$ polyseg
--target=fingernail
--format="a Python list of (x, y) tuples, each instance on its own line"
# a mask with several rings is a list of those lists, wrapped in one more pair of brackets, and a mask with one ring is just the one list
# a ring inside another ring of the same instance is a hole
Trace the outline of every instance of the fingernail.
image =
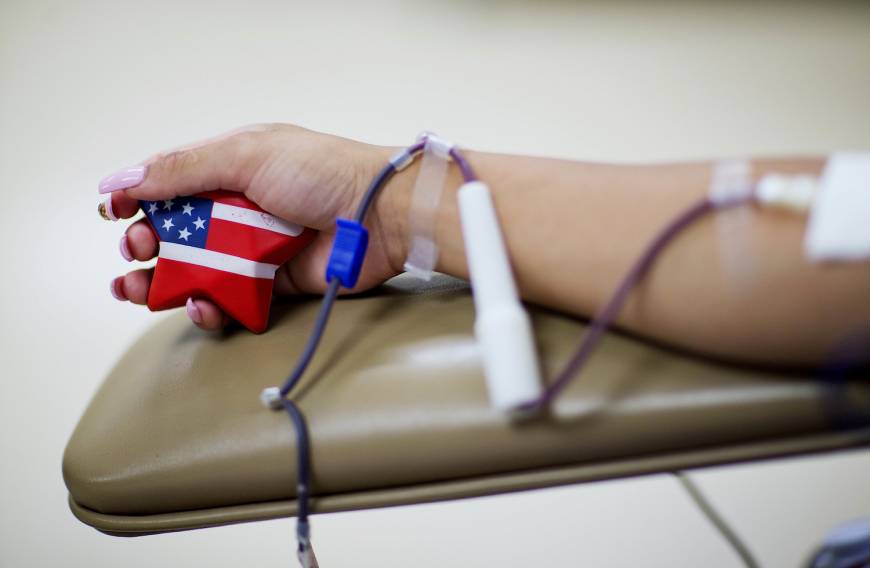
[(111, 221), (119, 221), (118, 217), (114, 213), (112, 207), (112, 199), (110, 195), (106, 200), (98, 205), (98, 211), (101, 217), (106, 220)]
[(192, 321), (197, 324), (202, 323), (202, 316), (201, 312), (198, 307), (194, 304), (193, 298), (188, 298), (186, 305), (186, 310), (187, 314)]
[(134, 187), (140, 184), (145, 176), (146, 168), (143, 164), (122, 169), (104, 178), (99, 184), (99, 193), (103, 194)]
[(128, 299), (124, 293), (123, 286), (123, 276), (115, 278), (111, 281), (110, 288), (111, 295), (118, 301), (127, 301)]
[(125, 260), (129, 262), (134, 260), (128, 245), (128, 239), (125, 234), (120, 240), (119, 245), (119, 250), (121, 255)]

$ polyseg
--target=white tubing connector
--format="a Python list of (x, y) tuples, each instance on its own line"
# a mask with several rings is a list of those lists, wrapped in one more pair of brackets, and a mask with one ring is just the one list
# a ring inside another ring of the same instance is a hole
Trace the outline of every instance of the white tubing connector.
[(476, 181), (466, 183), (459, 189), (458, 198), (462, 229), (476, 312), (475, 333), (482, 354), (485, 377), (492, 406), (500, 411), (511, 411), (524, 404), (536, 400), (541, 394), (540, 373), (530, 318), (519, 300), (507, 253), (489, 189), (485, 183)]
[(264, 388), (260, 395), (261, 403), (266, 407), (275, 410), (279, 409), (283, 407), (283, 397), (278, 386)]
[(765, 206), (783, 209), (795, 212), (806, 212), (811, 208), (820, 184), (817, 178), (806, 175), (789, 176), (776, 174), (770, 174), (765, 176), (759, 181), (755, 195), (758, 202)]

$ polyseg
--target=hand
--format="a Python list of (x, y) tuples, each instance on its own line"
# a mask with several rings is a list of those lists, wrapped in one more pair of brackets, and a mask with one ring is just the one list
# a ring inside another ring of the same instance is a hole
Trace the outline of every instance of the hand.
[[(325, 288), (324, 272), (332, 244), (336, 217), (351, 217), (370, 180), (388, 160), (392, 150), (310, 131), (290, 125), (259, 125), (235, 131), (205, 142), (152, 157), (141, 165), (125, 169), (104, 179), (100, 185), (100, 193), (111, 193), (104, 204), (109, 217), (116, 219), (133, 217), (139, 209), (138, 200), (160, 200), (218, 189), (238, 191), (270, 213), (291, 222), (318, 230), (318, 235), (304, 251), (278, 269), (275, 279), (275, 294), (322, 293)], [(367, 257), (355, 292), (368, 289), (399, 273), (404, 258), (400, 241), (405, 237), (396, 233), (398, 225), (386, 221), (400, 215), (398, 202), (379, 198), (366, 220), (371, 236)], [(158, 243), (143, 218), (129, 226), (120, 244), (121, 254), (128, 260), (146, 261), (155, 257), (158, 251)], [(111, 290), (116, 299), (146, 304), (153, 269), (139, 269), (113, 280)], [(207, 299), (188, 301), (187, 315), (202, 329), (218, 329), (230, 320), (217, 306)]]

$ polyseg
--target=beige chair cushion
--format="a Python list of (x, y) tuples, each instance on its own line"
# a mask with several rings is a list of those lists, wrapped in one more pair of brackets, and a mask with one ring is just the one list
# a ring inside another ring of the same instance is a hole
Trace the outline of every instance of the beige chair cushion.
[[(366, 296), (341, 299), (335, 307), (321, 347), (295, 397), (310, 421), (313, 456), (314, 511), (335, 511), (458, 498), (867, 444), (869, 430), (843, 421), (870, 410), (870, 385), (832, 386), (807, 376), (726, 366), (665, 349), (613, 332), (605, 339), (587, 367), (560, 398), (549, 416), (518, 425), (489, 408), (479, 360), (472, 335), (473, 305), (465, 283), (444, 277), (425, 287), (403, 277)], [(257, 399), (263, 387), (280, 384), (293, 365), (311, 329), (320, 300), (307, 298), (277, 308), (270, 331), (258, 336), (239, 329), (219, 334), (201, 332), (180, 313), (157, 324), (125, 354), (93, 399), (69, 442), (63, 465), (72, 511), (84, 522), (112, 534), (142, 534), (293, 515), (295, 510), (294, 432), (286, 414), (265, 409)], [(585, 324), (543, 309), (531, 308), (546, 377), (552, 377), (577, 344)]]

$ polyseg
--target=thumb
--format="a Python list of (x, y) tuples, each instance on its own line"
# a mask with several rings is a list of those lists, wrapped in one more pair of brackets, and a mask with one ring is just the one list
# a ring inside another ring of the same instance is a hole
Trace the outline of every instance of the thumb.
[(141, 164), (120, 170), (103, 179), (99, 185), (99, 193), (124, 191), (131, 199), (156, 200), (220, 189), (244, 191), (253, 175), (264, 159), (265, 152), (259, 149), (254, 133), (242, 133), (219, 139), (211, 143), (157, 155)]

